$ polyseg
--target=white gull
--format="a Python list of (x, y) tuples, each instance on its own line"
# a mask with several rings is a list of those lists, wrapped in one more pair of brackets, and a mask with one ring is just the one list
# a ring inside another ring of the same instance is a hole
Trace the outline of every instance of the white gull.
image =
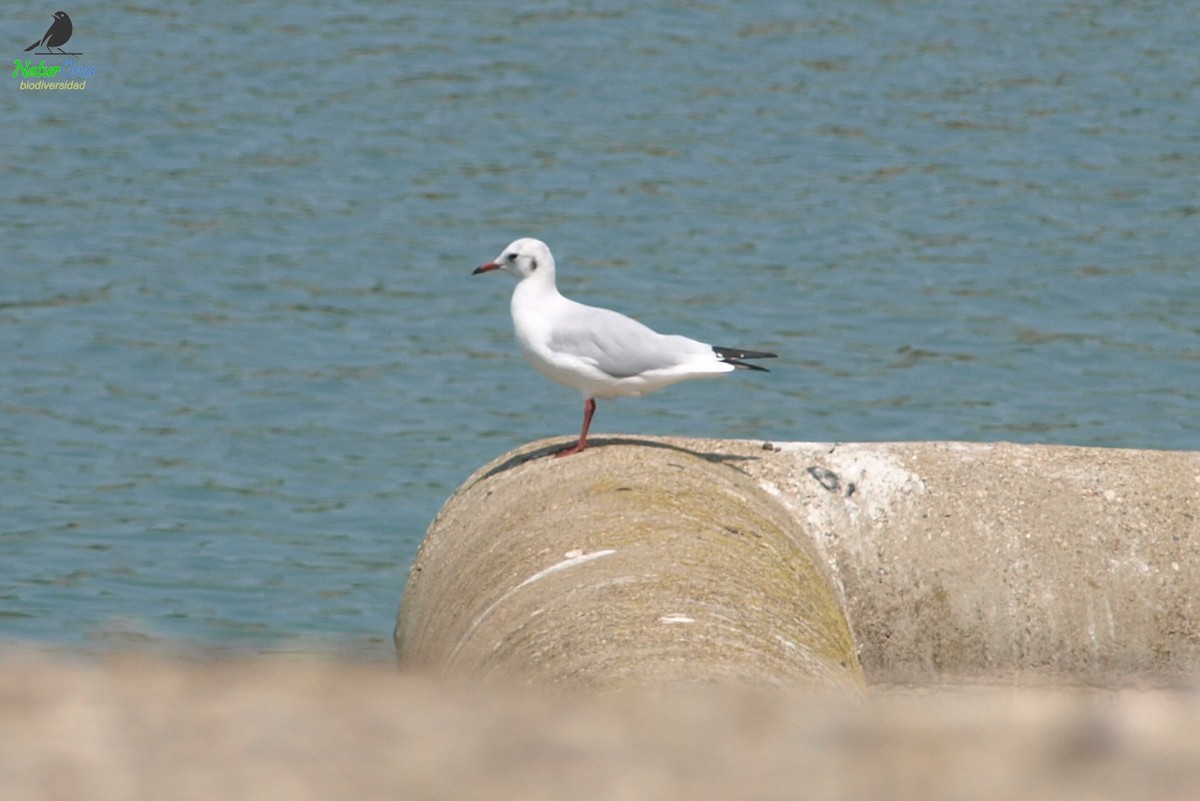
[(547, 244), (529, 237), (513, 241), (495, 260), (477, 267), (472, 275), (497, 270), (505, 271), (519, 280), (510, 302), (517, 343), (527, 362), (548, 379), (581, 392), (585, 403), (582, 429), (578, 442), (557, 452), (558, 457), (577, 453), (587, 447), (587, 433), (596, 407), (595, 398), (637, 397), (687, 379), (716, 376), (740, 368), (767, 371), (742, 360), (776, 357), (771, 353), (713, 346), (682, 336), (660, 334), (639, 322), (618, 312), (574, 302), (560, 294), (555, 283), (555, 262)]

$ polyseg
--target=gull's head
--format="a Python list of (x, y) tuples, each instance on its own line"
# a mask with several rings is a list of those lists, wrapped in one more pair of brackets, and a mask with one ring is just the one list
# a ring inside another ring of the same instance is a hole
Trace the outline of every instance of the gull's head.
[(502, 270), (509, 273), (520, 281), (537, 276), (541, 280), (547, 280), (553, 283), (555, 267), (554, 259), (547, 245), (542, 241), (532, 238), (521, 238), (508, 245), (494, 261), (481, 265), (473, 271), (473, 275), (496, 270)]

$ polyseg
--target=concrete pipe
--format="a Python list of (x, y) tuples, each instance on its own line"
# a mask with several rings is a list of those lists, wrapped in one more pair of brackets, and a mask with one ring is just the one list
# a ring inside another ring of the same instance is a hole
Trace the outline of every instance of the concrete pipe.
[(1045, 678), (1106, 685), (1136, 679), (1177, 681), (1200, 676), (1200, 453), (995, 443), (929, 442), (844, 444), (783, 442), (764, 449), (760, 443), (721, 443), (722, 450), (760, 457), (745, 461), (744, 470), (787, 507), (827, 557), (829, 569), (843, 587), (863, 666), (869, 679), (908, 682), (960, 676), (988, 679)]
[(668, 440), (598, 440), (587, 452), (564, 459), (551, 458), (546, 443), (537, 443), (500, 458), (474, 474), (446, 503), (429, 530), (412, 568), (394, 634), (401, 664), (450, 674), (503, 677), (540, 685), (602, 689), (717, 681), (757, 684), (803, 684), (858, 691), (861, 673), (840, 599), (813, 544), (783, 507), (740, 472), (749, 458), (708, 442), (702, 452)]

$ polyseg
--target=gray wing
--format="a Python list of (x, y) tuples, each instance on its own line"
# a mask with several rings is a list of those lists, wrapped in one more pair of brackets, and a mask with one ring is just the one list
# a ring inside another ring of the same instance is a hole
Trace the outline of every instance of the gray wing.
[(614, 311), (573, 303), (569, 315), (558, 322), (550, 344), (551, 348), (588, 362), (606, 374), (616, 378), (630, 377), (654, 370), (668, 369), (686, 363), (705, 359), (716, 360), (711, 346), (682, 336), (659, 334), (640, 322)]

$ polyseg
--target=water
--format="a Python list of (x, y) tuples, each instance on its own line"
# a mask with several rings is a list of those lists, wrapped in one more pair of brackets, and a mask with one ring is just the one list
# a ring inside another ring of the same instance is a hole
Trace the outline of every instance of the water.
[[(90, 647), (338, 648), (384, 659), (407, 567), (436, 508), (477, 465), (531, 438), (576, 434), (582, 408), (576, 393), (546, 384), (520, 361), (511, 340), (505, 276), (468, 277), (517, 235), (539, 236), (554, 248), (565, 293), (713, 343), (779, 351), (773, 372), (679, 386), (644, 400), (600, 404), (594, 431), (797, 440), (969, 439), (1175, 449), (1200, 448), (1200, 268), (1200, 23), (1191, 4), (1164, 2), (754, 2), (704, 5), (553, 1), (462, 10), (443, 3), (252, 3), (232, 7), (194, 2), (163, 8), (97, 1), (73, 13), (78, 63), (96, 66), (84, 92), (21, 92), (14, 77), (0, 83), (0, 183), (0, 637)], [(5, 16), (2, 38), (12, 59), (51, 22), (45, 6), (23, 2)]]

